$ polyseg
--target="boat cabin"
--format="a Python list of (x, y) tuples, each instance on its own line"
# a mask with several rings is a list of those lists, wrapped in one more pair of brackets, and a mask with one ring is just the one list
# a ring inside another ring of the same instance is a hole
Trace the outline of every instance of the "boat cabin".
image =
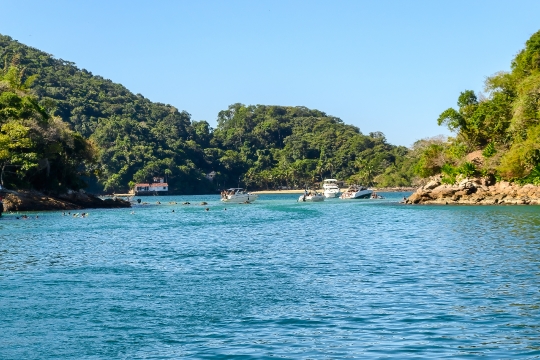
[(241, 194), (245, 192), (243, 188), (231, 188), (224, 191), (228, 192), (226, 193), (229, 194)]
[(341, 187), (344, 185), (344, 182), (336, 179), (324, 179), (323, 182), (323, 188), (336, 187), (340, 188)]

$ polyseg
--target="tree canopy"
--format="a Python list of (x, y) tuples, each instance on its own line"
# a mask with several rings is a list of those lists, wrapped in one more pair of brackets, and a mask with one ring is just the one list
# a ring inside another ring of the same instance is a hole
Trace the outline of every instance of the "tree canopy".
[[(457, 109), (450, 108), (441, 113), (437, 124), (446, 126), (457, 135), (448, 141), (428, 145), (421, 155), (422, 160), (417, 164), (417, 173), (424, 176), (431, 175), (441, 171), (446, 175), (449, 182), (453, 180), (456, 174), (462, 173), (468, 169), (479, 176), (491, 174), (499, 178), (525, 183), (530, 182), (540, 184), (540, 30), (525, 43), (525, 48), (517, 54), (511, 64), (511, 72), (500, 72), (486, 79), (485, 88), (486, 95), (478, 94), (471, 90), (466, 90), (458, 96)], [(466, 155), (476, 151), (482, 153), (482, 160), (474, 163), (467, 159)]]
[(28, 89), (35, 77), (29, 76), (23, 83), (24, 71), (12, 63), (0, 70), (0, 182), (2, 186), (15, 187), (30, 187), (42, 190), (69, 189), (79, 189), (86, 185), (81, 179), (92, 166), (94, 158), (94, 149), (91, 143), (86, 140), (79, 134), (69, 129), (63, 121), (56, 117), (50, 116)]
[[(0, 35), (0, 56), (3, 62), (0, 113), (4, 137), (0, 139), (0, 158), (9, 173), (10, 186), (45, 188), (67, 187), (79, 188), (88, 183), (90, 189), (97, 192), (127, 191), (135, 182), (147, 182), (155, 176), (166, 176), (172, 191), (178, 193), (200, 193), (240, 184), (256, 188), (284, 186), (301, 187), (320, 181), (325, 177), (333, 177), (369, 185), (397, 186), (410, 185), (413, 179), (413, 161), (407, 148), (389, 144), (382, 133), (362, 134), (359, 129), (321, 111), (302, 107), (233, 104), (217, 114), (217, 129), (212, 129), (207, 121), (193, 121), (189, 113), (166, 104), (152, 102), (139, 94), (133, 94), (123, 86), (79, 68), (74, 64)], [(60, 171), (67, 178), (53, 178), (50, 171)], [(205, 175), (213, 171), (216, 175), (211, 183)], [(46, 145), (50, 141), (57, 145)]]

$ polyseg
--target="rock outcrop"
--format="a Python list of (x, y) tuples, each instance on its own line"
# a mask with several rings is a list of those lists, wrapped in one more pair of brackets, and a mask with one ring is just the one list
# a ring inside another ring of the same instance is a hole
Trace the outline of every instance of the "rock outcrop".
[(458, 183), (450, 185), (441, 183), (440, 177), (433, 177), (427, 184), (421, 187), (408, 198), (405, 202), (407, 204), (456, 204), (479, 205), (492, 205), (496, 204), (507, 205), (540, 205), (540, 186), (529, 184), (523, 186), (505, 181), (495, 182), (494, 178), (487, 177), (479, 178), (469, 178), (461, 179)]
[(80, 192), (70, 191), (68, 193), (55, 196), (51, 196), (35, 191), (17, 191), (5, 190), (2, 192), (3, 198), (3, 207), (4, 211), (32, 211), (55, 210), (73, 210), (91, 208), (124, 208), (132, 206), (129, 202), (121, 199), (109, 199), (103, 200), (95, 196), (87, 194), (81, 191)]

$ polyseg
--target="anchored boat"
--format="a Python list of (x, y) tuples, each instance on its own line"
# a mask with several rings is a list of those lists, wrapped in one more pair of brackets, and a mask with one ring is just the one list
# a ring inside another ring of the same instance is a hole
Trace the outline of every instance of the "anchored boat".
[(221, 192), (221, 201), (229, 203), (251, 203), (255, 201), (258, 197), (258, 195), (254, 194), (248, 192), (242, 188), (231, 188), (227, 190)]
[(363, 199), (370, 198), (373, 191), (366, 188), (362, 186), (355, 185), (351, 185), (340, 197), (342, 199)]
[(341, 194), (340, 189), (337, 183), (337, 179), (325, 179), (323, 182), (324, 196), (327, 198), (335, 198), (340, 196)]
[(325, 197), (324, 195), (315, 191), (305, 191), (304, 194), (299, 197), (298, 201), (301, 202), (319, 202), (324, 201)]

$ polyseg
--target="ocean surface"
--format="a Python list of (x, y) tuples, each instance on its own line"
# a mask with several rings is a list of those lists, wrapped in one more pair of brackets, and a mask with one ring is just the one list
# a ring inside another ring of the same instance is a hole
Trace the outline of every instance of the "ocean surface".
[[(27, 213), (29, 220), (17, 219), (22, 214), (5, 214), (0, 220), (0, 359), (87, 359), (122, 358), (130, 359), (223, 358), (257, 359), (448, 358), (540, 359), (540, 207), (514, 206), (405, 206), (397, 203), (405, 194), (395, 193), (382, 200), (331, 200), (320, 203), (297, 203), (297, 195), (263, 195), (252, 205), (221, 204), (218, 196), (144, 197), (150, 204), (127, 209), (90, 210), (87, 218), (62, 216), (62, 212)], [(192, 205), (179, 205), (186, 200)]]

